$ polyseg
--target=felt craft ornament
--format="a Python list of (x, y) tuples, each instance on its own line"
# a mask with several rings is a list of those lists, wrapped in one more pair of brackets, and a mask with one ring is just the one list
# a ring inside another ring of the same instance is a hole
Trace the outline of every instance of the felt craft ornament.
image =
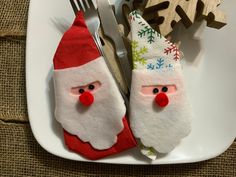
[(82, 12), (78, 12), (75, 21), (68, 31), (63, 35), (54, 57), (54, 73), (55, 99), (56, 101), (55, 116), (58, 122), (60, 122), (64, 130), (64, 137), (65, 143), (69, 149), (78, 153), (89, 159), (98, 159), (110, 155), (115, 154), (130, 148), (136, 146), (136, 142), (129, 127), (126, 116), (126, 108), (123, 99), (111, 74), (103, 58), (100, 54), (93, 39), (86, 26)]
[(132, 52), (133, 66), (132, 77), (132, 81), (130, 103), (130, 126), (136, 138), (140, 140), (141, 152), (152, 159), (156, 159), (158, 153), (167, 153), (173, 150), (177, 146), (181, 139), (185, 137), (189, 134), (191, 129), (190, 125), (191, 113), (190, 107), (187, 99), (185, 90), (182, 70), (180, 62), (180, 54), (177, 47), (150, 27), (148, 23), (135, 11), (130, 13)]

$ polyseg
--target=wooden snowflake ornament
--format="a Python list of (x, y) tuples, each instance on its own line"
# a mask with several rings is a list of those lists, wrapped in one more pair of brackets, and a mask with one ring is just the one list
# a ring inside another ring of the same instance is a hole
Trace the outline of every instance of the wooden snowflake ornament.
[(135, 7), (141, 9), (143, 12), (143, 16), (148, 22), (152, 24), (152, 28), (153, 27), (163, 35), (166, 36), (172, 31), (175, 24), (181, 21), (187, 29), (189, 27), (196, 21), (203, 20), (207, 20), (207, 26), (219, 29), (226, 25), (226, 15), (222, 11), (217, 8), (223, 0), (164, 0), (137, 0), (133, 2)]

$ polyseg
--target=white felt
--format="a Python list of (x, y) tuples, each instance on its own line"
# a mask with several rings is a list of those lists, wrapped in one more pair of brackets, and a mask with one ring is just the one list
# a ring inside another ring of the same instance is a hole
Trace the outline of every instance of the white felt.
[[(142, 144), (148, 147), (152, 147), (156, 150), (161, 153), (165, 153), (169, 152), (174, 149), (181, 139), (188, 135), (191, 129), (190, 125), (191, 113), (191, 109), (186, 97), (185, 92), (184, 86), (182, 78), (182, 72), (180, 66), (173, 71), (169, 70), (162, 71), (134, 70), (133, 72), (131, 93), (130, 104), (130, 120), (131, 128), (135, 136), (141, 140)], [(169, 101), (169, 105), (163, 109), (159, 108), (154, 101), (155, 95), (144, 95), (140, 92), (142, 85), (158, 85), (162, 85), (175, 84), (177, 89), (175, 93), (168, 94)]]
[[(103, 58), (104, 57), (100, 57), (93, 61), (79, 67), (57, 70), (54, 71), (54, 76), (55, 94), (56, 104), (55, 115), (57, 120), (61, 123), (63, 128), (70, 133), (79, 137), (83, 142), (88, 142), (96, 149), (101, 150), (108, 149), (116, 143), (118, 134), (123, 130), (122, 118), (124, 117), (126, 110), (123, 99), (117, 88), (116, 84), (109, 71)], [(98, 81), (102, 84), (93, 94), (95, 99), (94, 103), (89, 107), (85, 107), (78, 103), (79, 97), (71, 94), (70, 91), (72, 87), (76, 87), (97, 81)]]

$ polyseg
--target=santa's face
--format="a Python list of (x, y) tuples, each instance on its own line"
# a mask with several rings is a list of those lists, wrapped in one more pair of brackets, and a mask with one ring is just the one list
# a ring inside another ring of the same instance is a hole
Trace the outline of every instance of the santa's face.
[(57, 119), (62, 125), (65, 130), (70, 133), (79, 137), (83, 142), (88, 142), (96, 149), (102, 150), (109, 148), (116, 143), (117, 136), (123, 129), (122, 119), (125, 115), (126, 110), (124, 102), (112, 77), (102, 57), (87, 64), (80, 67), (67, 69), (63, 70), (55, 71), (54, 76), (55, 81), (56, 109), (55, 114)]
[(87, 85), (83, 85), (74, 87), (71, 88), (71, 93), (75, 96), (79, 96), (79, 100), (80, 104), (82, 104), (84, 106), (91, 106), (94, 102), (94, 93), (100, 88), (101, 84), (99, 81), (94, 81), (94, 82), (86, 84)]
[(75, 95), (81, 95), (85, 92), (89, 92), (92, 93), (96, 92), (96, 90), (100, 88), (101, 84), (99, 81), (96, 81), (89, 83), (85, 85), (81, 85), (76, 87), (72, 87), (71, 89), (71, 93)]
[(142, 85), (141, 89), (141, 93), (144, 95), (152, 97), (155, 97), (154, 100), (156, 104), (157, 107), (163, 108), (167, 106), (168, 106), (169, 102), (169, 95), (176, 92), (176, 85), (172, 84), (173, 85)]
[(179, 71), (175, 67), (175, 71), (164, 70), (162, 71), (149, 71), (143, 70), (141, 71), (137, 70), (133, 71), (133, 78), (132, 78), (135, 82), (132, 83), (131, 98), (130, 106), (131, 108), (130, 115), (130, 119), (131, 127), (135, 136), (140, 139), (143, 144), (148, 147), (153, 147), (158, 151), (162, 153), (170, 152), (179, 142), (180, 140), (188, 134), (190, 130), (190, 126), (189, 117), (191, 116), (189, 106), (186, 101), (186, 97), (185, 95), (181, 72), (177, 72)]

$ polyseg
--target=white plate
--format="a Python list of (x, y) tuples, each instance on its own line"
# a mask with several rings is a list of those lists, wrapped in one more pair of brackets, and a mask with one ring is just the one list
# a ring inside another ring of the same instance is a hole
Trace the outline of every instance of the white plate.
[[(184, 64), (184, 71), (191, 101), (193, 106), (194, 116), (192, 123), (192, 133), (180, 143), (172, 152), (165, 156), (160, 157), (151, 163), (142, 156), (137, 149), (130, 150), (115, 156), (96, 161), (97, 162), (124, 164), (162, 164), (183, 163), (200, 161), (212, 158), (224, 152), (231, 144), (234, 140), (236, 133), (236, 49), (235, 41), (236, 23), (236, 12), (234, 7), (236, 7), (236, 1), (225, 0), (221, 7), (228, 14), (228, 25), (219, 31), (210, 28), (206, 28), (203, 34), (202, 42), (205, 49), (205, 53), (198, 62), (192, 62), (190, 53), (188, 60)], [(46, 150), (51, 153), (64, 158), (81, 161), (88, 161), (77, 154), (69, 151), (64, 144), (63, 139), (62, 127), (55, 121), (54, 115), (54, 94), (52, 76), (52, 60), (55, 51), (64, 31), (69, 27), (73, 20), (74, 16), (68, 0), (31, 0), (29, 13), (27, 39), (26, 64), (27, 101), (30, 124), (34, 135), (39, 144)], [(187, 45), (184, 41), (188, 40), (185, 35), (182, 47), (186, 50), (194, 52), (195, 48), (191, 39)]]

